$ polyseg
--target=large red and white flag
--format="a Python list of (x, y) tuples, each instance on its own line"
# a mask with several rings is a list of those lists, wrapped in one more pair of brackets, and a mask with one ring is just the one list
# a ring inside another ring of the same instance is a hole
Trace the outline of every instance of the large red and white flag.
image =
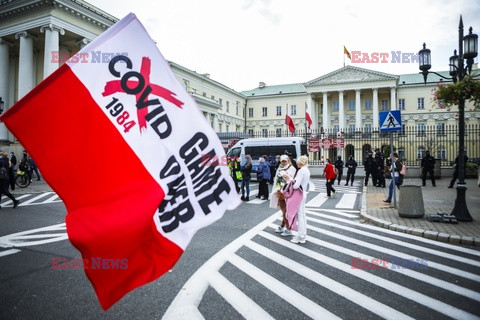
[(288, 104), (286, 108), (286, 113), (285, 124), (287, 125), (288, 129), (291, 133), (294, 133), (295, 131), (295, 125), (292, 119), (288, 114)]
[(311, 112), (310, 103), (309, 105), (306, 101), (305, 106), (305, 113), (306, 121), (308, 125), (308, 129), (310, 129), (312, 124)]
[(227, 167), (218, 164), (224, 155), (220, 141), (193, 100), (175, 78), (167, 63), (146, 31), (134, 14), (130, 14), (101, 35), (40, 84), (0, 118), (33, 157), (48, 182), (64, 201), (68, 213), (66, 217), (67, 230), (70, 241), (82, 254), (87, 276), (92, 283), (102, 307), (106, 310), (133, 289), (156, 279), (170, 269), (177, 261), (197, 231), (221, 218), (225, 211), (234, 209), (240, 202)]

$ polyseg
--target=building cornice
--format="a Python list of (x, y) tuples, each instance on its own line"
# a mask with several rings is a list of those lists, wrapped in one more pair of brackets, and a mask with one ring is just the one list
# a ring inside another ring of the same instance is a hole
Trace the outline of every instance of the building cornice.
[[(17, 0), (15, 1), (11, 0), (2, 3), (0, 6), (0, 21), (15, 20), (24, 15), (39, 12), (45, 12), (45, 8), (50, 11), (57, 10), (63, 11), (74, 17), (105, 30), (114, 24), (118, 19), (84, 1), (78, 0)], [(43, 21), (42, 25), (48, 23), (52, 23), (49, 21)], [(6, 31), (2, 30), (1, 34), (6, 35)], [(35, 20), (34, 27), (38, 26)]]

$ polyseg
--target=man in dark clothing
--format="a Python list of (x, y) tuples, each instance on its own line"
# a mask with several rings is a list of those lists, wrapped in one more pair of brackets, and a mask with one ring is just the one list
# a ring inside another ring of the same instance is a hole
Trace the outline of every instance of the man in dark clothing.
[(0, 178), (0, 200), (1, 202), (1, 195), (5, 195), (12, 200), (13, 204), (13, 208), (16, 208), (20, 202), (19, 200), (15, 199), (15, 197), (10, 193), (8, 189), (9, 189), (10, 166), (10, 162), (8, 158), (8, 154), (7, 152), (3, 152), (1, 153), (0, 162), (0, 171), (2, 171)]
[(426, 151), (426, 154), (424, 158), (423, 157), (421, 161), (422, 175), (422, 186), (426, 186), (426, 176), (428, 172), (429, 174), (432, 182), (432, 186), (436, 186), (435, 182), (434, 171), (435, 164), (435, 160), (433, 156), (431, 156), (429, 151)]
[(377, 182), (376, 186), (379, 187), (385, 188), (385, 179), (384, 175), (385, 167), (385, 162), (384, 155), (379, 148), (374, 151), (376, 152), (375, 159), (375, 168), (376, 182)]
[(17, 159), (14, 153), (15, 152), (11, 152), (11, 156), (10, 161), (13, 169), (16, 169), (17, 161)]
[(374, 186), (376, 185), (375, 168), (375, 161), (373, 158), (373, 154), (369, 152), (364, 162), (365, 178), (365, 186), (367, 186), (370, 175), (372, 175), (372, 181)]
[(334, 165), (336, 170), (337, 170), (337, 175), (338, 185), (340, 184), (341, 178), (343, 173), (344, 163), (340, 156), (338, 156), (336, 161)]
[(347, 173), (346, 182), (345, 186), (347, 186), (349, 181), (351, 180), (351, 185), (353, 186), (355, 172), (357, 167), (357, 163), (354, 159), (353, 156), (350, 156), (348, 161), (346, 162), (345, 166), (347, 169)]
[[(459, 160), (458, 155), (455, 160), (455, 163), (453, 176), (451, 181), (450, 182), (450, 186), (449, 184), (448, 188), (453, 188), (455, 182), (458, 177), (459, 173), (459, 168), (458, 163), (459, 165)], [(468, 157), (465, 155), (464, 156), (465, 167), (466, 169), (467, 160), (468, 162)]]

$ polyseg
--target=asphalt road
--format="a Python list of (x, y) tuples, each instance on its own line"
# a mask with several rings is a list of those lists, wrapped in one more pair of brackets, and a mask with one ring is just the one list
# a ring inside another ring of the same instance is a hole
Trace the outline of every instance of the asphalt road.
[[(306, 244), (293, 244), (273, 231), (280, 216), (277, 210), (269, 208), (266, 201), (253, 200), (226, 214), (221, 220), (197, 233), (181, 258), (172, 270), (157, 280), (130, 293), (105, 313), (100, 307), (92, 287), (81, 269), (52, 269), (52, 258), (59, 257), (71, 260), (81, 256), (65, 237), (64, 219), (66, 214), (63, 204), (51, 194), (26, 196), (22, 201), (23, 205), (14, 210), (3, 200), (0, 216), (0, 319), (199, 319), (267, 319), (271, 318), (304, 319), (374, 319), (378, 318), (467, 319), (480, 318), (480, 252), (478, 248), (453, 246), (362, 224), (359, 219), (359, 210), (361, 203), (360, 183), (351, 187), (340, 186), (336, 197), (327, 200), (319, 191), (325, 190), (321, 181), (313, 180), (319, 189), (309, 194), (307, 202), (308, 240)], [(43, 228), (48, 228), (23, 235), (18, 232)]]

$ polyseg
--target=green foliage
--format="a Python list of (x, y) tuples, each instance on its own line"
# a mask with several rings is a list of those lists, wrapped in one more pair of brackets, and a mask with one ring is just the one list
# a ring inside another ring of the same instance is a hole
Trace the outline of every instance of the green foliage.
[(463, 80), (456, 83), (448, 84), (441, 83), (437, 83), (437, 87), (432, 90), (433, 94), (433, 98), (431, 99), (435, 102), (438, 102), (441, 108), (446, 108), (449, 112), (452, 105), (458, 105), (460, 99), (462, 98), (466, 101), (473, 101), (475, 109), (480, 109), (480, 81), (476, 80), (469, 76), (466, 76)]

